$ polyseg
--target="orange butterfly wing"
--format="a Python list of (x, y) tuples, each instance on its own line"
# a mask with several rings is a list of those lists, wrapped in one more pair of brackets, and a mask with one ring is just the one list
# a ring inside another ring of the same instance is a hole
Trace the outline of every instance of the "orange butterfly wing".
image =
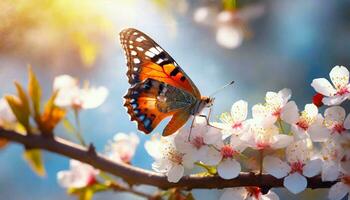
[(128, 70), (127, 74), (129, 79), (129, 83), (132, 85), (150, 78), (163, 82), (167, 83), (175, 87), (180, 88), (192, 94), (199, 99), (201, 98), (200, 92), (189, 77), (185, 73), (170, 55), (164, 50), (155, 42), (149, 37), (145, 34), (135, 29), (130, 28), (122, 31), (120, 35), (121, 44), (125, 52), (127, 62)]
[(132, 121), (137, 121), (138, 129), (142, 131), (147, 134), (151, 132), (163, 119), (175, 113), (173, 112), (160, 112), (157, 106), (157, 98), (159, 91), (162, 86), (160, 86), (161, 82), (154, 81), (148, 78), (146, 81), (136, 84), (128, 90), (127, 94), (124, 96), (125, 100), (124, 106), (126, 106), (128, 114), (130, 115)]
[[(127, 74), (131, 87), (125, 97), (125, 105), (132, 120), (136, 121), (138, 125), (138, 129), (148, 134), (165, 118), (173, 115), (173, 117), (164, 130), (162, 135), (170, 135), (183, 126), (187, 121), (190, 116), (190, 112), (189, 107), (184, 107), (175, 111), (168, 112), (160, 111), (156, 105), (158, 101), (161, 86), (164, 87), (168, 84), (174, 87), (185, 91), (200, 101), (201, 95), (198, 89), (172, 57), (147, 35), (135, 29), (130, 28), (121, 31), (120, 36), (121, 44), (125, 52), (128, 69)], [(182, 92), (175, 91), (175, 95)], [(150, 89), (144, 89), (150, 87)]]

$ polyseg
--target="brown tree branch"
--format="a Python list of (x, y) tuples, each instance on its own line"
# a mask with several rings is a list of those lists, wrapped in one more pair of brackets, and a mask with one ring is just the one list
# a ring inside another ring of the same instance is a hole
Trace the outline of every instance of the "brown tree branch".
[[(195, 188), (205, 189), (237, 187), (255, 186), (267, 189), (278, 187), (283, 187), (283, 179), (277, 179), (270, 175), (264, 174), (260, 175), (258, 174), (242, 172), (237, 178), (229, 180), (225, 180), (217, 176), (203, 176), (193, 175), (184, 177), (177, 183), (171, 183), (167, 181), (167, 177), (161, 174), (139, 168), (122, 163), (115, 163), (94, 152), (93, 148), (88, 148), (88, 149), (58, 137), (50, 138), (38, 135), (23, 135), (13, 131), (4, 130), (0, 128), (0, 137), (10, 141), (22, 144), (27, 148), (43, 149), (61, 155), (87, 163), (98, 169), (116, 176), (120, 177), (130, 184), (140, 185), (141, 184), (155, 186), (162, 189), (167, 189), (177, 187), (187, 189), (197, 189)], [(323, 182), (319, 176), (308, 179), (308, 188), (316, 189), (317, 188), (328, 188), (334, 184), (334, 182)]]

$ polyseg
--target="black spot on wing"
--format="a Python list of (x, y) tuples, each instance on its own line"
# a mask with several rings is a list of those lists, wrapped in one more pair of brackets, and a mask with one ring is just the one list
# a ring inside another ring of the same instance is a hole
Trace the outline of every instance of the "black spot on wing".
[(171, 71), (170, 76), (176, 76), (180, 71), (179, 67), (176, 67)]

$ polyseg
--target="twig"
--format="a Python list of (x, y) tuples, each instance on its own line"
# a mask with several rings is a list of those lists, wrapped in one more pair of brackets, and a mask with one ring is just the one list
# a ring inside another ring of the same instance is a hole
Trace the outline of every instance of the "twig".
[[(265, 174), (260, 175), (258, 174), (242, 172), (237, 178), (229, 180), (225, 180), (217, 176), (200, 176), (196, 175), (186, 176), (176, 183), (171, 183), (167, 181), (167, 177), (161, 174), (139, 168), (122, 163), (115, 163), (97, 154), (93, 154), (89, 153), (87, 148), (78, 145), (58, 137), (51, 138), (47, 138), (37, 135), (22, 135), (16, 132), (5, 130), (0, 127), (0, 138), (4, 138), (13, 142), (16, 142), (32, 148), (45, 150), (59, 154), (89, 164), (98, 169), (116, 176), (120, 177), (130, 184), (133, 185), (142, 184), (154, 186), (162, 189), (166, 189), (178, 187), (182, 188), (191, 189), (199, 188), (204, 189), (238, 187), (252, 186), (270, 188), (283, 187), (283, 180), (274, 178), (273, 176)], [(330, 188), (335, 182), (322, 182), (320, 175), (309, 179), (308, 180), (308, 188)]]

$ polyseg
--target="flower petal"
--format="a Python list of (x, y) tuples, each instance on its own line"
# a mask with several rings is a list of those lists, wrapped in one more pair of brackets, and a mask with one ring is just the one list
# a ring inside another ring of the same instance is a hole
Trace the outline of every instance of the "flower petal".
[(295, 194), (297, 194), (305, 190), (307, 186), (307, 179), (303, 176), (300, 174), (296, 172), (296, 173), (291, 174), (288, 176), (284, 178), (284, 186), (291, 192)]
[(319, 114), (315, 122), (309, 127), (308, 132), (312, 141), (315, 142), (323, 142), (327, 141), (330, 136), (331, 132), (328, 128), (324, 126), (324, 120), (322, 116), (320, 115)]
[(322, 168), (322, 181), (334, 181), (338, 179), (340, 174), (339, 167), (338, 169), (337, 163), (336, 163), (332, 161), (324, 161)]
[(279, 200), (279, 196), (274, 192), (270, 190), (269, 191), (267, 194), (263, 195), (262, 194), (262, 199), (260, 200)]
[(222, 139), (222, 134), (220, 129), (213, 127), (207, 127), (207, 131), (203, 134), (203, 140), (205, 144), (215, 144), (217, 141)]
[(290, 166), (286, 163), (279, 159), (279, 158), (271, 156), (266, 156), (263, 161), (264, 170), (269, 174), (279, 179), (284, 177), (287, 176), (290, 171)]
[(273, 143), (271, 145), (272, 148), (275, 149), (279, 149), (284, 148), (291, 144), (293, 142), (294, 138), (291, 136), (282, 134), (278, 134), (278, 135), (273, 136)]
[(181, 179), (184, 173), (184, 167), (181, 165), (175, 165), (168, 171), (167, 176), (167, 180), (170, 182), (176, 183), (177, 182)]
[(350, 114), (348, 114), (344, 122), (344, 128), (349, 129), (350, 129)]
[(324, 97), (322, 101), (323, 103), (324, 104), (328, 106), (340, 105), (343, 102), (349, 98), (349, 95), (338, 95), (336, 96), (328, 97)]
[(328, 123), (330, 122), (343, 123), (346, 116), (346, 113), (344, 108), (339, 106), (333, 106), (331, 107), (330, 107), (325, 110), (325, 114), (324, 114), (326, 122)]
[(299, 111), (297, 106), (295, 102), (294, 101), (290, 101), (282, 108), (281, 115), (281, 119), (287, 123), (292, 124), (296, 124), (299, 119)]
[(239, 100), (232, 105), (231, 110), (231, 115), (234, 122), (235, 123), (239, 123), (243, 121), (247, 118), (248, 110), (248, 103), (246, 101), (240, 100)]
[(321, 172), (322, 167), (322, 163), (323, 164), (321, 159), (316, 159), (308, 161), (304, 167), (303, 168), (303, 175), (307, 177), (313, 177), (317, 175)]
[(337, 89), (341, 89), (348, 86), (349, 80), (349, 71), (343, 66), (336, 66), (331, 70), (330, 75), (329, 73), (332, 82)]
[(336, 92), (335, 88), (334, 88), (328, 80), (324, 78), (317, 78), (319, 79), (314, 79), (311, 84), (311, 85), (315, 90), (317, 92), (325, 96), (333, 96)]
[(222, 159), (222, 157), (221, 153), (217, 150), (213, 148), (210, 148), (207, 153), (207, 154), (204, 158), (203, 157), (201, 161), (206, 164), (209, 165), (213, 166), (219, 164), (219, 163)]
[(83, 101), (82, 108), (85, 109), (91, 109), (99, 107), (106, 99), (109, 93), (107, 88), (103, 87), (99, 87), (97, 88), (93, 88), (85, 89), (81, 90), (81, 100)]
[(228, 188), (224, 189), (224, 191), (220, 198), (220, 200), (244, 200), (247, 193), (246, 189), (244, 187), (241, 187), (237, 188)]
[(219, 164), (217, 168), (219, 176), (224, 179), (231, 179), (236, 178), (239, 174), (241, 170), (241, 165), (236, 160), (232, 159), (225, 159)]
[(292, 95), (292, 93), (291, 89), (287, 88), (285, 88), (281, 90), (278, 92), (278, 94), (282, 99), (283, 100), (282, 104), (284, 105), (288, 102)]
[(350, 188), (341, 182), (339, 182), (337, 183), (331, 187), (329, 191), (328, 198), (331, 200), (340, 200), (344, 198), (347, 194), (348, 193)]

